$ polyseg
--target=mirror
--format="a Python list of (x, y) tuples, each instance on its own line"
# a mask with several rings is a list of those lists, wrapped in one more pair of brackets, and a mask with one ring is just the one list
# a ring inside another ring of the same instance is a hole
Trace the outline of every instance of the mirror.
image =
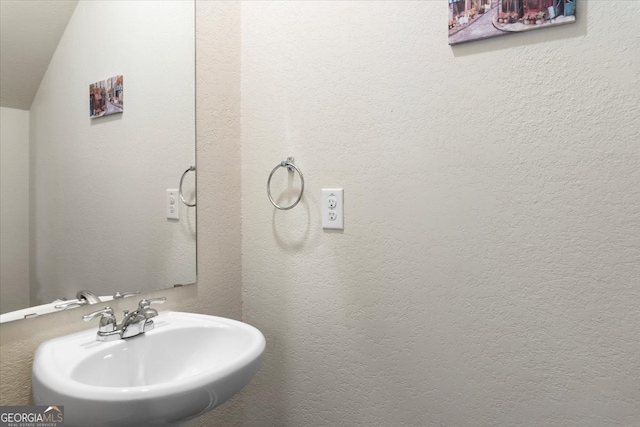
[[(132, 291), (147, 292), (196, 282), (196, 207), (188, 207), (176, 196), (183, 173), (195, 164), (195, 2), (174, 0), (156, 1), (16, 1), (2, 0), (0, 13), (2, 20), (1, 161), (0, 314), (28, 307), (75, 299), (78, 291), (88, 290), (101, 298)], [(122, 93), (104, 92), (110, 101), (121, 103), (122, 113), (89, 118), (96, 111), (90, 100), (89, 85), (117, 76), (122, 76)], [(195, 171), (184, 174), (183, 193), (187, 203), (195, 203)], [(168, 219), (172, 205), (180, 219)]]

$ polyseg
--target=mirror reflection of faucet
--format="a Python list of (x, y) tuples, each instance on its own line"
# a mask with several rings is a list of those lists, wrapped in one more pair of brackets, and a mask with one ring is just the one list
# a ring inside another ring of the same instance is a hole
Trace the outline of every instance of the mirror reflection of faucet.
[(98, 331), (96, 337), (96, 341), (110, 341), (118, 339), (124, 339), (137, 336), (153, 329), (154, 325), (152, 318), (158, 315), (157, 311), (149, 306), (153, 303), (164, 303), (167, 299), (164, 297), (157, 298), (143, 299), (139, 302), (137, 310), (131, 311), (125, 311), (123, 319), (121, 323), (117, 323), (113, 309), (110, 306), (84, 316), (83, 320), (87, 322), (99, 317), (100, 319)]
[(83, 290), (76, 293), (76, 300), (69, 301), (55, 306), (56, 309), (65, 309), (73, 308), (89, 304), (89, 305), (94, 304), (100, 303), (103, 301), (99, 297), (92, 292), (87, 290)]
[(113, 295), (113, 299), (117, 299), (130, 297), (135, 295), (139, 295), (140, 293), (140, 291), (130, 292), (124, 292), (122, 293), (118, 291)]
[(94, 304), (102, 302), (100, 298), (92, 292), (87, 290), (81, 290), (83, 291), (79, 291), (76, 295), (76, 298), (80, 301), (84, 301), (84, 304)]
[(77, 292), (75, 300), (67, 301), (54, 306), (55, 309), (66, 309), (79, 307), (85, 305), (91, 305), (115, 299), (120, 299), (129, 297), (140, 294), (140, 291), (130, 292), (122, 292), (118, 291), (112, 296), (98, 296), (87, 290)]
[[(58, 311), (70, 309), (98, 303), (102, 303), (110, 301), (114, 299), (119, 299), (139, 295), (141, 291), (131, 292), (117, 292), (112, 295), (103, 295), (97, 296), (93, 293), (89, 291), (81, 291), (76, 294), (76, 299), (67, 300), (66, 298), (57, 299), (49, 303), (18, 310), (2, 314), (0, 314), (0, 323), (33, 317)], [(90, 302), (95, 301), (95, 297), (100, 300), (97, 302)]]

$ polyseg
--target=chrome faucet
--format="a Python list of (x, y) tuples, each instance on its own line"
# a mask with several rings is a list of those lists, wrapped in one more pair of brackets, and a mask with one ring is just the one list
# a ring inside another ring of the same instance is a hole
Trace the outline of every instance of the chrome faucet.
[(113, 309), (109, 307), (103, 309), (83, 316), (83, 320), (87, 322), (95, 318), (100, 317), (100, 321), (98, 331), (96, 337), (96, 341), (110, 341), (118, 339), (124, 339), (137, 336), (153, 329), (154, 325), (152, 318), (158, 315), (157, 311), (149, 306), (153, 303), (163, 303), (167, 300), (164, 296), (159, 298), (144, 299), (140, 301), (136, 310), (124, 312), (124, 318), (121, 323), (117, 323)]

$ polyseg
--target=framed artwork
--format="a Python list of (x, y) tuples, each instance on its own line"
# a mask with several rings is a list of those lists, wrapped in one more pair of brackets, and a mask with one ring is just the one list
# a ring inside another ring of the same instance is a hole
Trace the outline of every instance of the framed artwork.
[(90, 105), (90, 117), (95, 118), (123, 112), (123, 75), (118, 75), (89, 85)]
[(483, 39), (516, 33), (542, 29), (575, 22), (576, 4), (577, 0), (448, 0), (449, 6), (449, 44), (453, 45)]

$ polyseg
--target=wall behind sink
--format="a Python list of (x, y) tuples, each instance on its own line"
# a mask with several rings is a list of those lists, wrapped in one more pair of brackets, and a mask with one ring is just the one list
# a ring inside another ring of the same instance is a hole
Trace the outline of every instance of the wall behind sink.
[[(201, 2), (196, 3), (197, 95), (198, 228), (198, 285), (158, 292), (151, 294), (167, 296), (168, 302), (160, 308), (217, 315), (241, 319), (240, 182), (239, 100), (240, 92), (240, 5), (235, 2)], [(25, 405), (31, 402), (30, 370), (34, 352), (40, 342), (58, 336), (93, 327), (81, 321), (80, 317), (96, 307), (85, 307), (54, 315), (0, 325), (0, 405)], [(242, 415), (241, 396), (189, 424), (207, 426), (240, 426)], [(116, 310), (130, 309), (137, 303), (137, 299), (128, 299), (115, 304)]]
[[(578, 1), (577, 23), (453, 47), (447, 45), (447, 0), (427, 1), (242, 2), (243, 320), (260, 328), (267, 337), (267, 356), (262, 370), (246, 390), (246, 425), (258, 427), (309, 426), (637, 426), (640, 421), (640, 127), (640, 46), (637, 31), (640, 21), (640, 1)], [(277, 211), (267, 202), (264, 185), (270, 170), (287, 155), (294, 156), (306, 179), (305, 198), (291, 211)], [(345, 232), (324, 232), (321, 227), (321, 187), (345, 188)]]

